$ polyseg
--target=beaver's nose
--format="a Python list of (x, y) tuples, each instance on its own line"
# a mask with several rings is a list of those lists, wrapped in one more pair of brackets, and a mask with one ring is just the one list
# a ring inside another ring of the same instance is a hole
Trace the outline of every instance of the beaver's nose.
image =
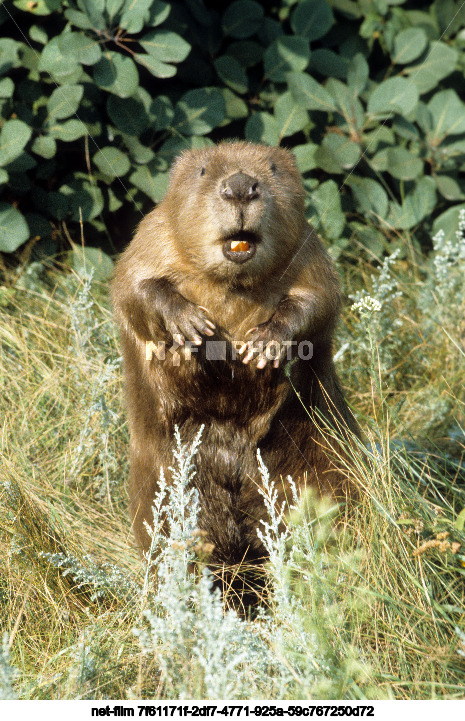
[(221, 196), (226, 200), (240, 202), (248, 202), (260, 197), (260, 189), (258, 180), (244, 173), (240, 172), (232, 175), (223, 182), (220, 189)]

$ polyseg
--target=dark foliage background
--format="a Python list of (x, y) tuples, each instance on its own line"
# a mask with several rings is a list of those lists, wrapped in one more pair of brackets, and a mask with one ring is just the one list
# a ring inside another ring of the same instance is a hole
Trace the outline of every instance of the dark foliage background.
[[(455, 1), (415, 2), (403, 0), (282, 0), (271, 3), (241, 0), (229, 3), (149, 0), (12, 0), (0, 3), (0, 251), (11, 254), (26, 245), (36, 259), (69, 248), (69, 238), (79, 239), (81, 219), (87, 244), (111, 252), (125, 244), (142, 214), (164, 195), (171, 159), (184, 148), (204, 146), (228, 137), (288, 146), (294, 150), (308, 193), (308, 216), (332, 246), (334, 255), (357, 248), (379, 257), (387, 247), (403, 246), (407, 234), (418, 247), (427, 248), (432, 234), (441, 228), (453, 240), (460, 208), (465, 207), (465, 120), (464, 87), (465, 5)], [(88, 262), (102, 263), (102, 256), (87, 248)]]

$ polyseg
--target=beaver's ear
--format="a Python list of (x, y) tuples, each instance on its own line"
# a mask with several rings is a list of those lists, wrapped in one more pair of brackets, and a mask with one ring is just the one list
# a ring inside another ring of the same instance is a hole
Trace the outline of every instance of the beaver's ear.
[(299, 174), (294, 154), (289, 150), (279, 147), (270, 147), (269, 159), (270, 163), (270, 168), (275, 174), (279, 168), (286, 168), (288, 171)]

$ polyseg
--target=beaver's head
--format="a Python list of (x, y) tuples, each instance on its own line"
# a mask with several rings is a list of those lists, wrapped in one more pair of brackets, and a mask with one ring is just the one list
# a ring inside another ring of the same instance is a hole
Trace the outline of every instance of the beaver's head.
[(297, 250), (305, 228), (304, 195), (301, 180), (291, 153), (283, 149), (241, 142), (219, 144), (208, 149), (187, 151), (180, 156), (173, 166), (170, 185), (163, 204), (172, 225), (176, 242), (182, 254), (203, 271), (225, 279), (261, 278), (283, 267)]

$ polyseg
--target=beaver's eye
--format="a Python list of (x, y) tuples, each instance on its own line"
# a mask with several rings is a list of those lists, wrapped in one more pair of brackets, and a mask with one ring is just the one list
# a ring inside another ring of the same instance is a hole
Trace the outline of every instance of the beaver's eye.
[(273, 174), (275, 174), (277, 170), (277, 168), (275, 164), (273, 163), (271, 163), (270, 168)]
[(205, 175), (206, 171), (205, 167), (202, 167), (200, 171), (200, 175), (202, 176)]

